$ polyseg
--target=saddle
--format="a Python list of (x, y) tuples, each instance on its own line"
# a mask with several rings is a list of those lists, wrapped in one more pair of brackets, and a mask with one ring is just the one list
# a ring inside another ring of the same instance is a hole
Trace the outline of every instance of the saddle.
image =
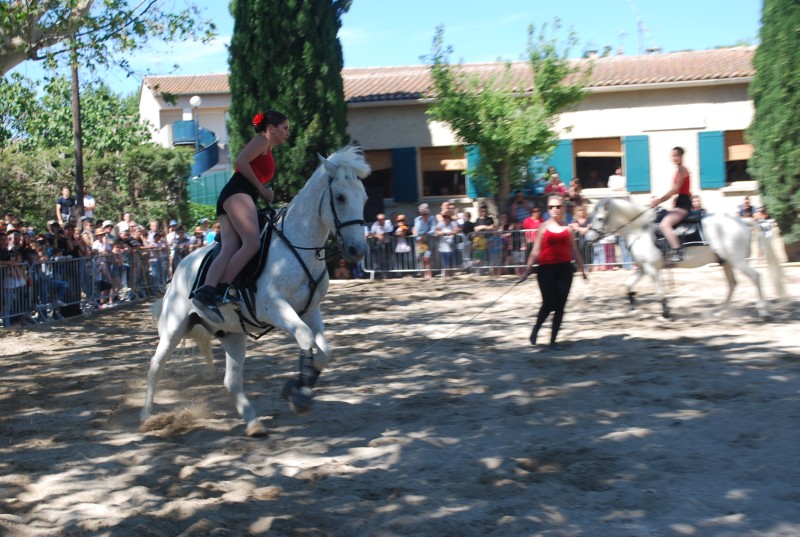
[[(703, 216), (700, 211), (690, 211), (686, 217), (674, 228), (675, 233), (680, 241), (682, 249), (689, 246), (704, 246), (708, 245), (703, 229), (702, 220)], [(670, 248), (659, 227), (655, 227), (656, 243), (661, 251), (666, 255)], [(656, 216), (655, 223), (659, 224), (669, 211), (661, 208), (656, 210)]]
[[(255, 308), (256, 284), (267, 263), (271, 239), (276, 222), (281, 217), (270, 208), (257, 210), (261, 241), (261, 245), (258, 251), (234, 280), (233, 285), (239, 292), (239, 306), (243, 305), (245, 306), (252, 319), (256, 319)], [(215, 237), (215, 244), (205, 255), (202, 261), (191, 290), (192, 295), (200, 287), (204, 285), (209, 268), (212, 262), (221, 251), (221, 237), (219, 233)], [(241, 311), (241, 306), (236, 309), (243, 327), (245, 322), (256, 327), (266, 329), (266, 331), (257, 337), (244, 330), (247, 334), (257, 339), (275, 327), (268, 325), (255, 324), (244, 318)]]

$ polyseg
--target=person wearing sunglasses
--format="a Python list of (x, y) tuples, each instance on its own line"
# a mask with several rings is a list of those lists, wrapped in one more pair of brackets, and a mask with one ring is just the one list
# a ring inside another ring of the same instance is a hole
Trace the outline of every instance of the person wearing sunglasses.
[(517, 283), (525, 282), (533, 266), (537, 265), (537, 279), (542, 298), (542, 303), (529, 339), (532, 345), (536, 345), (539, 331), (550, 313), (554, 312), (550, 337), (550, 350), (563, 350), (562, 346), (555, 342), (562, 323), (565, 307), (572, 283), (574, 271), (573, 260), (582, 274), (583, 278), (587, 279), (581, 254), (578, 248), (572, 231), (566, 222), (564, 197), (559, 196), (549, 196), (547, 206), (550, 217), (538, 227), (533, 248), (528, 257), (526, 269)]

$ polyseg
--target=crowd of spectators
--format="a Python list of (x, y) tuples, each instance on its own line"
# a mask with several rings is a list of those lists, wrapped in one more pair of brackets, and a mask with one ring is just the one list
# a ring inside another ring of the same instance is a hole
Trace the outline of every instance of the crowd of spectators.
[(55, 218), (48, 221), (43, 231), (26, 224), (10, 210), (5, 211), (0, 226), (0, 308), (3, 326), (42, 323), (69, 315), (64, 309), (71, 305), (79, 312), (87, 306), (103, 309), (117, 304), (160, 292), (180, 260), (194, 250), (213, 240), (217, 230), (208, 219), (203, 219), (188, 230), (176, 220), (171, 220), (165, 231), (157, 220), (151, 220), (146, 227), (137, 223), (131, 213), (126, 212), (118, 222), (110, 220), (95, 221), (97, 202), (84, 192), (84, 215), (79, 214), (77, 204), (66, 186), (55, 202)]

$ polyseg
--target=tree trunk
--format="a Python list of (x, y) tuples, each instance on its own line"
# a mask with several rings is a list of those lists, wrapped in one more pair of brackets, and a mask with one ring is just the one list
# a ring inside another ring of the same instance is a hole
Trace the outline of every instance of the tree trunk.
[(71, 63), (71, 89), (73, 116), (73, 135), (75, 155), (75, 193), (79, 214), (84, 216), (84, 202), (83, 198), (84, 184), (83, 157), (82, 132), (81, 120), (80, 101), (78, 69), (78, 56), (77, 49), (73, 45)]
[(499, 219), (499, 214), (504, 214), (508, 211), (510, 196), (510, 187), (509, 168), (507, 164), (503, 163), (500, 170), (499, 194), (497, 202), (499, 212), (498, 217)]

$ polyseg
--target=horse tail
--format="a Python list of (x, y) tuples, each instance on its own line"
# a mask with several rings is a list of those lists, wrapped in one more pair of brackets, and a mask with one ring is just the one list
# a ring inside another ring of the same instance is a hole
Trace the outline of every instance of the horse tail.
[(786, 291), (783, 279), (783, 273), (780, 261), (772, 248), (771, 241), (766, 235), (765, 231), (760, 227), (756, 221), (752, 221), (752, 226), (756, 232), (761, 250), (764, 254), (767, 262), (771, 280), (776, 293), (781, 298), (786, 298)]
[(160, 298), (153, 302), (153, 303), (150, 307), (151, 314), (154, 322), (157, 324), (159, 319), (162, 312), (163, 298)]

